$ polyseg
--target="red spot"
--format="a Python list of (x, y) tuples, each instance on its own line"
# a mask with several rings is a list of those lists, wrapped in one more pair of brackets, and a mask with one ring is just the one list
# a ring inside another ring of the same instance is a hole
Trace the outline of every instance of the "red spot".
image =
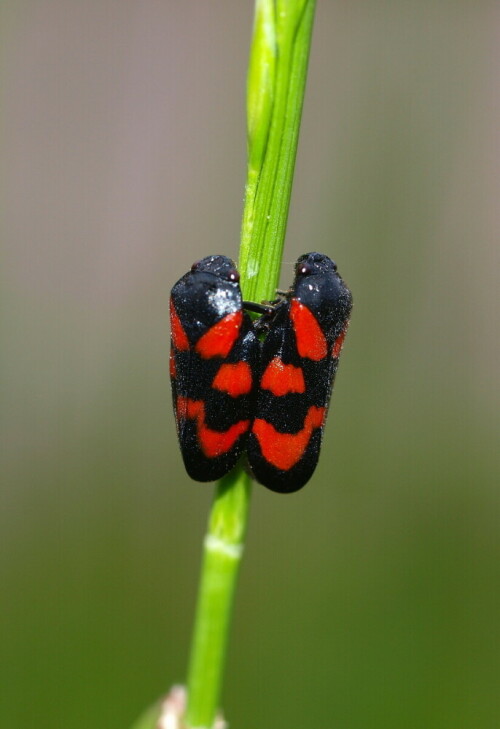
[(232, 397), (237, 397), (241, 395), (247, 394), (251, 391), (253, 382), (251, 369), (248, 363), (244, 362), (240, 362), (235, 364), (223, 364), (218, 371), (216, 376), (212, 384), (212, 388), (228, 393)]
[(171, 378), (175, 379), (177, 375), (176, 364), (174, 355), (171, 352), (170, 357), (170, 374)]
[(285, 364), (279, 357), (275, 357), (268, 365), (262, 377), (261, 384), (261, 388), (271, 391), (274, 396), (282, 396), (288, 393), (305, 393), (305, 384), (302, 369), (289, 364)]
[(263, 419), (255, 419), (253, 426), (253, 430), (258, 440), (263, 456), (267, 461), (280, 470), (287, 471), (298, 463), (304, 454), (314, 429), (323, 426), (326, 411), (324, 407), (311, 406), (306, 416), (303, 427), (297, 434), (280, 433), (269, 423)]
[(177, 350), (184, 351), (189, 349), (189, 342), (171, 298), (170, 305), (171, 333), (173, 345)]
[(228, 452), (234, 445), (239, 437), (248, 430), (250, 424), (249, 420), (240, 421), (234, 424), (226, 431), (221, 432), (213, 430), (207, 427), (205, 423), (205, 407), (203, 401), (197, 401), (180, 396), (177, 399), (177, 415), (179, 419), (192, 419), (196, 421), (198, 439), (200, 447), (205, 456), (209, 458), (214, 458)]
[(332, 358), (339, 358), (343, 345), (345, 337), (347, 331), (348, 323), (347, 323), (343, 330), (336, 339), (333, 345), (332, 350)]
[(291, 300), (290, 316), (295, 331), (297, 347), (300, 356), (311, 360), (318, 361), (326, 357), (328, 351), (326, 339), (317, 320), (311, 311), (303, 304), (296, 299)]
[(217, 357), (227, 357), (238, 337), (243, 319), (243, 315), (242, 311), (238, 311), (226, 316), (220, 321), (209, 329), (198, 341), (195, 347), (196, 351), (205, 359)]

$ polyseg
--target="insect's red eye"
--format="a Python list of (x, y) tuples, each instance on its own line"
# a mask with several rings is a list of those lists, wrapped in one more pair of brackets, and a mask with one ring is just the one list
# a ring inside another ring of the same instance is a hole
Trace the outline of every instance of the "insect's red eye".
[(195, 271), (199, 268), (201, 261), (199, 260), (195, 262), (194, 262), (191, 267), (191, 271)]
[(235, 282), (239, 282), (240, 278), (240, 275), (238, 271), (234, 269), (230, 269), (228, 272), (228, 276), (229, 280)]
[(300, 275), (308, 275), (312, 272), (312, 268), (309, 264), (305, 263), (301, 263), (298, 267), (297, 272)]

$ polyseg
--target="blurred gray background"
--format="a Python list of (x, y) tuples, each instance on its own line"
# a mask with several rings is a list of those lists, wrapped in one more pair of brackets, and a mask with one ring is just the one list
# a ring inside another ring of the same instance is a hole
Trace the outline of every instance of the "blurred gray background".
[[(231, 639), (223, 703), (233, 729), (315, 727), (338, 729), (493, 729), (499, 726), (499, 634), (498, 359), (499, 119), (500, 8), (495, 2), (319, 0), (281, 285), (290, 284), (293, 262), (302, 251), (319, 250), (333, 256), (354, 294), (355, 308), (336, 386), (320, 464), (312, 482), (295, 496), (283, 497), (256, 486)], [(245, 174), (245, 77), (253, 11), (252, 1), (90, 0), (83, 2), (4, 0), (1, 6), (2, 257), (0, 602), (1, 606), (0, 727), (124, 729), (156, 697), (185, 676), (202, 540), (214, 488), (188, 481), (176, 444), (169, 389), (167, 304), (170, 287), (194, 260), (211, 253), (237, 254)]]

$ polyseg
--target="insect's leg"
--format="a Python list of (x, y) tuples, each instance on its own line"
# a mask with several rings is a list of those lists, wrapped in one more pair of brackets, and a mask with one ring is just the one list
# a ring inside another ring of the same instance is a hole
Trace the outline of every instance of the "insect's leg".
[(243, 308), (249, 311), (259, 314), (266, 315), (270, 315), (274, 311), (273, 306), (273, 302), (265, 302), (261, 304), (256, 303), (247, 301), (243, 301), (242, 304)]

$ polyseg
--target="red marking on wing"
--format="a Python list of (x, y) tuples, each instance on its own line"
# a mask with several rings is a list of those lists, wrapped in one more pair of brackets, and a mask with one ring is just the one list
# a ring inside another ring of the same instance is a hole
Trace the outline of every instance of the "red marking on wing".
[(262, 377), (261, 384), (261, 388), (271, 391), (274, 396), (282, 396), (288, 393), (305, 393), (305, 384), (302, 369), (289, 364), (285, 364), (279, 357), (275, 357), (268, 365)]
[(311, 406), (306, 416), (303, 427), (297, 434), (280, 433), (269, 423), (263, 419), (254, 419), (253, 430), (258, 440), (263, 455), (266, 460), (280, 470), (287, 471), (298, 463), (304, 454), (314, 429), (323, 426), (327, 408)]
[(171, 378), (175, 379), (177, 375), (177, 372), (175, 358), (172, 351), (170, 355), (170, 363), (169, 361), (170, 369), (170, 374)]
[(243, 315), (242, 311), (238, 311), (224, 317), (221, 321), (211, 327), (197, 342), (195, 349), (203, 358), (207, 359), (215, 357), (227, 357), (238, 337), (243, 319)]
[(180, 396), (177, 399), (177, 416), (181, 419), (192, 419), (196, 421), (197, 434), (200, 447), (205, 456), (209, 458), (214, 458), (228, 452), (234, 445), (239, 437), (249, 429), (250, 421), (248, 420), (240, 421), (234, 424), (226, 431), (221, 432), (212, 430), (205, 425), (205, 407), (203, 401), (198, 401)]
[(171, 298), (170, 305), (171, 333), (173, 345), (177, 350), (184, 351), (189, 349), (189, 343), (188, 339)]
[(304, 305), (296, 299), (291, 299), (290, 316), (295, 332), (298, 352), (300, 356), (311, 360), (318, 361), (326, 357), (328, 351), (326, 339), (317, 320), (311, 311)]
[(251, 368), (247, 362), (240, 362), (233, 364), (224, 364), (220, 367), (212, 384), (212, 388), (228, 393), (232, 397), (237, 397), (241, 395), (247, 394), (251, 391), (253, 382)]
[(339, 358), (343, 345), (345, 337), (347, 330), (348, 325), (347, 323), (343, 330), (336, 339), (333, 345), (332, 350), (332, 358)]

